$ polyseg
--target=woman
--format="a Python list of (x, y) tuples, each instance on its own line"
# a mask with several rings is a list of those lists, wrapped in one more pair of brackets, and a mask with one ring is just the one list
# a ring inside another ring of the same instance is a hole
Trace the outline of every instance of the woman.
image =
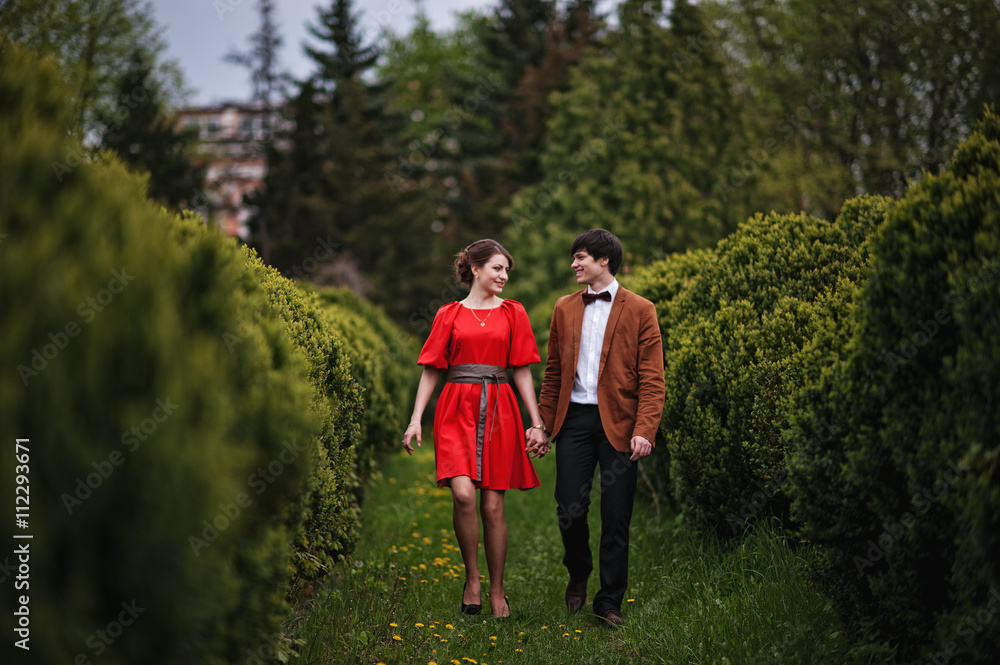
[[(529, 364), (541, 361), (526, 312), (519, 302), (499, 298), (513, 263), (511, 255), (497, 241), (486, 239), (474, 242), (455, 257), (456, 277), (471, 288), (468, 298), (442, 306), (436, 314), (430, 334), (417, 361), (424, 367), (417, 391), (413, 413), (403, 439), (405, 450), (412, 455), (411, 439), (421, 445), (421, 419), (442, 371), (446, 372), (446, 383), (437, 402), (434, 424), (434, 443), (438, 486), (449, 486), (453, 496), (453, 524), (467, 573), (460, 608), (464, 614), (478, 614), (481, 610), (481, 589), (478, 562), (479, 524), (476, 509), (476, 490), (480, 488), (485, 552), (490, 578), (489, 596), (493, 617), (510, 617), (509, 603), (504, 593), (503, 578), (507, 549), (507, 530), (504, 513), (504, 498), (506, 489), (530, 489), (540, 484), (529, 457), (545, 455), (550, 447), (540, 419)], [(508, 366), (533, 424), (526, 438), (517, 401), (506, 375)]]

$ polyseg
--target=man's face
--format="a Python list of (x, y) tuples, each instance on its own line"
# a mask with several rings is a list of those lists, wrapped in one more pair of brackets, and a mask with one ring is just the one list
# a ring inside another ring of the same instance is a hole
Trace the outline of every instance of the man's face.
[(582, 249), (574, 254), (571, 266), (575, 273), (577, 283), (591, 286), (597, 281), (608, 274), (607, 264), (608, 266), (608, 258), (594, 259), (586, 249)]

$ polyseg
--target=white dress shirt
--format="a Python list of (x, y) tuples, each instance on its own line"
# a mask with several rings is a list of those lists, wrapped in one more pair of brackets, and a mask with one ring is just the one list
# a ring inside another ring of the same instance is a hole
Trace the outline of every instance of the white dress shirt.
[[(598, 376), (604, 336), (611, 309), (619, 287), (617, 280), (612, 280), (605, 290), (611, 294), (612, 300), (597, 300), (585, 306), (581, 334), (579, 354), (570, 401), (576, 403), (597, 405)], [(597, 293), (588, 285), (587, 293)]]

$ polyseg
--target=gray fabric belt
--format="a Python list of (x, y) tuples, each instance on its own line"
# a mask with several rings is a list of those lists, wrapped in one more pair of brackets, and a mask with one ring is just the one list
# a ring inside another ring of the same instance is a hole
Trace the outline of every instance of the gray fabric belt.
[[(476, 480), (482, 481), (482, 462), (485, 434), (485, 428), (488, 405), (488, 386), (491, 381), (496, 385), (509, 383), (505, 367), (485, 364), (460, 364), (449, 367), (446, 377), (446, 382), (456, 383), (481, 384), (481, 393), (477, 432), (477, 475)], [(493, 419), (491, 423), (491, 435), (496, 416), (498, 396), (494, 399)]]

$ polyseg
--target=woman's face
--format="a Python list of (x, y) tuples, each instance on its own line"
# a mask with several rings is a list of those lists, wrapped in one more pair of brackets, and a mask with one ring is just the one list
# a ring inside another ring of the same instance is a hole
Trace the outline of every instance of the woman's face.
[(494, 255), (483, 265), (474, 270), (476, 277), (475, 282), (490, 295), (499, 295), (508, 279), (509, 264), (507, 258), (502, 254), (498, 253)]

